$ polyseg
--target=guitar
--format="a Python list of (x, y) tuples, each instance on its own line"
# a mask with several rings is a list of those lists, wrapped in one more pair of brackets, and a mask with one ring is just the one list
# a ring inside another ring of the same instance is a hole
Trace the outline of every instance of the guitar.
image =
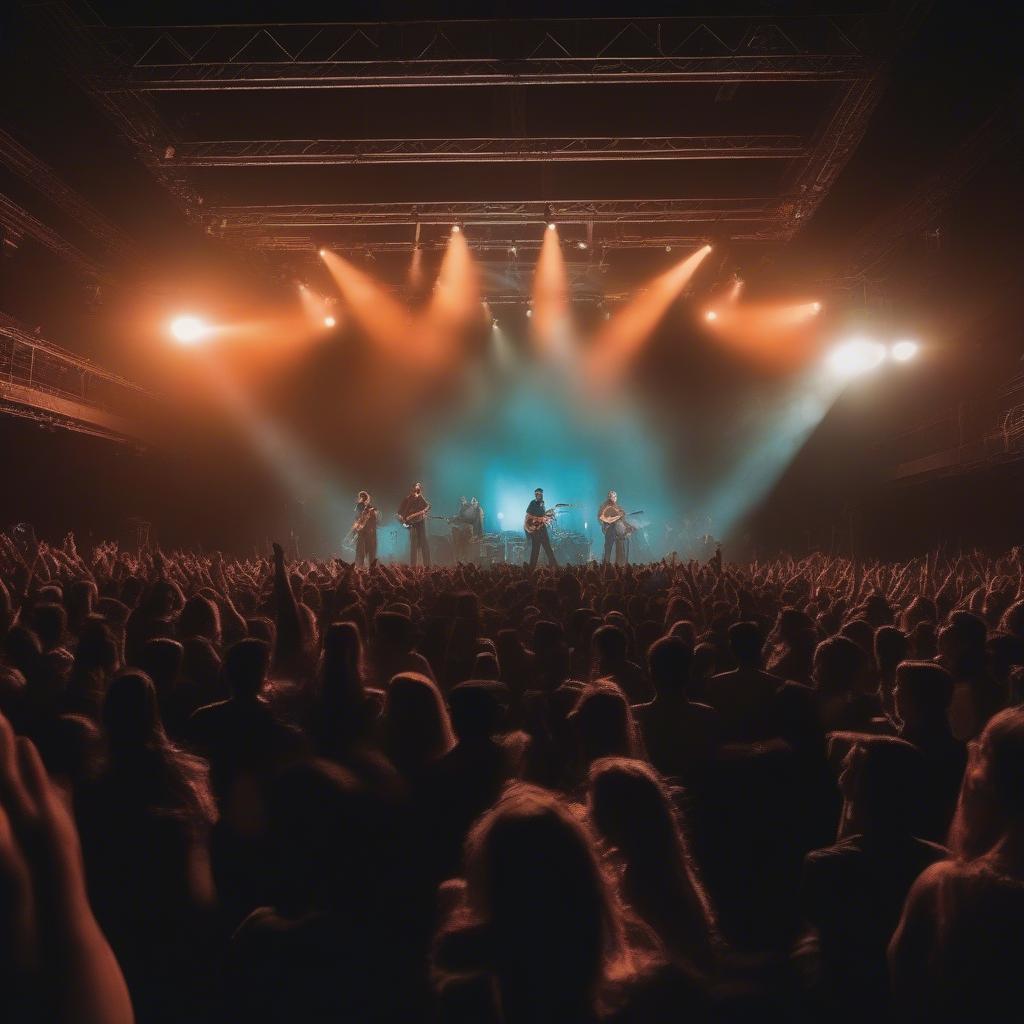
[(531, 534), (536, 532), (543, 527), (550, 526), (559, 512), (575, 507), (575, 505), (567, 503), (557, 503), (548, 509), (541, 516), (526, 514), (524, 522), (524, 529), (527, 534)]
[(622, 532), (628, 534), (636, 531), (636, 527), (624, 520), (644, 514), (644, 510), (638, 510), (630, 513), (625, 513), (624, 510), (621, 514), (609, 513), (605, 513), (598, 516), (600, 522), (603, 530), (606, 534), (610, 528), (616, 528), (620, 523)]

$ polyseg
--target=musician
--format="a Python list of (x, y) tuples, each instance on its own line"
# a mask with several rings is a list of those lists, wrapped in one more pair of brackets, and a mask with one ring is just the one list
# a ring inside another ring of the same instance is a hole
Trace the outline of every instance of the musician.
[(615, 564), (623, 564), (628, 560), (626, 552), (627, 524), (625, 511), (618, 503), (616, 491), (611, 490), (598, 510), (598, 519), (604, 534), (604, 552), (602, 564), (608, 563), (614, 549)]
[(457, 561), (470, 561), (473, 553), (472, 541), (481, 539), (483, 535), (483, 511), (476, 497), (468, 500), (463, 495), (459, 500), (459, 510), (449, 521), (451, 526), (453, 549)]
[(465, 517), (471, 526), (474, 539), (481, 539), (483, 536), (483, 531), (484, 512), (478, 500), (475, 496), (470, 499), (467, 513)]
[[(431, 507), (423, 495), (421, 483), (416, 482), (409, 494), (402, 501), (398, 510), (399, 520), (408, 527), (410, 538), (410, 564), (415, 567), (418, 553), (424, 566), (429, 567), (431, 563), (427, 536), (426, 515)], [(408, 521), (414, 517), (413, 523)]]
[(356, 518), (353, 528), (356, 538), (355, 564), (360, 567), (365, 564), (371, 567), (377, 563), (377, 532), (380, 515), (379, 511), (372, 503), (370, 494), (362, 489), (357, 495)]
[[(543, 525), (530, 533), (531, 549), (529, 565), (531, 571), (535, 569), (539, 556), (541, 548), (543, 548), (549, 565), (557, 568), (557, 562), (551, 544), (547, 526)], [(544, 516), (546, 511), (545, 506), (543, 489), (537, 488), (534, 493), (534, 500), (529, 503), (526, 512), (527, 516)]]

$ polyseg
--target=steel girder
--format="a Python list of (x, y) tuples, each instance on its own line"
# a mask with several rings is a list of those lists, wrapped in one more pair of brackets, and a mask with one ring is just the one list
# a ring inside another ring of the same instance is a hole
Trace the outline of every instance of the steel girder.
[(7, 196), (0, 193), (0, 223), (9, 233), (15, 241), (27, 235), (72, 265), (80, 272), (96, 280), (107, 280), (107, 274), (103, 268), (57, 231), (45, 224)]
[(176, 144), (167, 160), (183, 167), (240, 167), (366, 164), (493, 163), (544, 161), (562, 162), (664, 160), (787, 159), (805, 156), (808, 149), (798, 135), (743, 135), (662, 137), (460, 138), (378, 139), (209, 140)]
[(44, 162), (23, 146), (12, 136), (0, 127), (0, 165), (4, 166), (30, 184), (50, 201), (84, 227), (116, 257), (127, 260), (137, 258), (137, 249), (127, 235), (105, 217), (83, 197), (66, 183)]
[(381, 203), (358, 204), (279, 204), (211, 207), (207, 212), (210, 225), (230, 234), (252, 227), (260, 230), (430, 224), (515, 224), (555, 222), (559, 224), (670, 223), (688, 222), (717, 223), (728, 220), (747, 221), (776, 221), (788, 211), (788, 202), (773, 198), (694, 199), (554, 200), (549, 201), (523, 200), (480, 202)]
[(104, 90), (130, 89), (134, 91), (561, 84), (612, 82), (758, 82), (848, 80), (869, 77), (879, 68), (858, 40), (882, 19), (805, 17), (704, 17), (422, 21), (369, 23), (269, 24), (95, 28), (95, 37), (112, 58), (117, 72), (102, 83)]
[(150, 406), (157, 396), (128, 380), (41, 338), (7, 314), (0, 313), (0, 413), (32, 419), (55, 427), (117, 440), (141, 439), (134, 416), (143, 406)]

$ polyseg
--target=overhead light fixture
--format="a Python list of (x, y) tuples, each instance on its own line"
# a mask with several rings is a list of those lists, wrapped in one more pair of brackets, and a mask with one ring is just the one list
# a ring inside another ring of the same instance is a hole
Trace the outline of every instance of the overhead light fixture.
[(717, 311), (713, 310), (708, 310), (705, 314), (705, 319), (710, 322), (717, 320), (718, 316)]
[(334, 316), (329, 315), (324, 318), (323, 323), (326, 328), (332, 328), (336, 326), (336, 320)]
[(183, 315), (173, 320), (170, 326), (170, 330), (175, 339), (184, 344), (194, 344), (210, 332), (210, 327), (198, 317), (190, 315)]
[(896, 342), (891, 346), (890, 353), (893, 359), (899, 362), (906, 362), (912, 359), (918, 354), (920, 346), (915, 340), (905, 339)]
[(885, 346), (875, 341), (865, 338), (854, 338), (834, 348), (827, 358), (829, 368), (838, 376), (851, 378), (873, 371), (885, 360), (887, 353)]

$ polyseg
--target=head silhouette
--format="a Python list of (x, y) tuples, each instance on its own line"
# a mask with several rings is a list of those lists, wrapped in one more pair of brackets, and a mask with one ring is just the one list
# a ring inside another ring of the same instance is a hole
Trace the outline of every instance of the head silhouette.
[(270, 648), (265, 642), (247, 637), (231, 646), (226, 653), (223, 666), (225, 680), (233, 697), (237, 699), (255, 699), (264, 687), (270, 663)]
[(732, 624), (728, 629), (728, 640), (730, 651), (740, 667), (749, 668), (759, 668), (761, 663), (764, 640), (759, 626), (754, 622), (746, 621)]
[(948, 714), (954, 690), (954, 680), (947, 670), (934, 662), (922, 661), (904, 661), (896, 668), (894, 696), (895, 711), (906, 727), (912, 731), (937, 729), (943, 732), (948, 731)]
[(395, 675), (388, 684), (382, 720), (385, 751), (399, 770), (406, 775), (414, 775), (431, 762), (447, 753), (454, 745), (454, 735), (448, 713), (438, 688), (434, 682), (422, 674), (410, 672)]
[(655, 641), (648, 650), (648, 663), (650, 678), (658, 695), (679, 695), (685, 693), (690, 681), (690, 671), (693, 658), (693, 649), (682, 639), (675, 636), (665, 636)]
[(153, 684), (147, 675), (139, 670), (126, 670), (113, 679), (107, 691), (102, 710), (102, 717), (105, 734), (112, 750), (127, 750), (158, 746), (166, 742)]
[(526, 1019), (558, 1020), (558, 1015), (596, 1008), (601, 988), (623, 951), (623, 937), (620, 912), (591, 839), (583, 825), (556, 795), (531, 785), (516, 782), (474, 826), (466, 843), (466, 870), (470, 909), (487, 931), (495, 974), (504, 1004)]

